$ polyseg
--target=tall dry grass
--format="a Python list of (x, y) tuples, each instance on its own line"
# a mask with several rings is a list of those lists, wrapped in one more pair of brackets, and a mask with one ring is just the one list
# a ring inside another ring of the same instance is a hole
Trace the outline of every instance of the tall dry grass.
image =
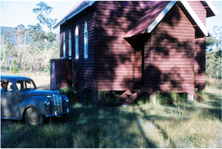
[[(70, 106), (71, 112), (65, 121), (61, 121), (60, 119), (49, 119), (44, 125), (35, 127), (27, 126), (23, 121), (1, 120), (1, 147), (18, 148), (77, 148), (105, 148), (109, 147), (128, 148), (147, 148), (151, 147), (178, 148), (222, 148), (221, 139), (221, 96), (220, 91), (221, 87), (218, 80), (207, 79), (206, 84), (205, 97), (205, 101), (201, 103), (195, 101), (192, 103), (179, 103), (173, 106), (165, 105), (160, 105), (154, 106), (148, 102), (143, 102), (126, 107), (115, 107), (88, 105), (88, 106), (71, 101)], [(147, 101), (147, 99), (142, 100)]]

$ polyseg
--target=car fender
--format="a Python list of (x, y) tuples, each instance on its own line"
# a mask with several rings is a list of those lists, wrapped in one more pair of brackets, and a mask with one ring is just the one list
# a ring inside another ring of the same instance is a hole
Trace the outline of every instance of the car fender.
[(20, 120), (23, 118), (23, 115), (25, 111), (28, 107), (36, 107), (39, 111), (41, 114), (45, 115), (49, 114), (50, 108), (49, 110), (50, 106), (46, 106), (45, 103), (45, 101), (47, 98), (39, 96), (35, 96), (33, 97), (32, 97), (23, 101), (18, 108), (16, 113), (16, 117), (19, 121)]

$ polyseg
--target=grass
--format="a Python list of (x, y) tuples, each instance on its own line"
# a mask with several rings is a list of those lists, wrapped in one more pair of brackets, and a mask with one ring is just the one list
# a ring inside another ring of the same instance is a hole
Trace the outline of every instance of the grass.
[(122, 148), (140, 148), (157, 147), (172, 148), (176, 147), (195, 148), (204, 148), (215, 147), (220, 148), (222, 147), (221, 140), (221, 86), (218, 80), (211, 79), (207, 79), (206, 82), (205, 101), (201, 103), (195, 101), (191, 104), (187, 103), (179, 103), (173, 106), (163, 105), (154, 106), (145, 99), (139, 104), (133, 104), (127, 107), (118, 107), (100, 106), (81, 104), (77, 102), (71, 101), (70, 106), (71, 112), (64, 122), (57, 119), (52, 119), (48, 121), (43, 125), (35, 127), (27, 126), (24, 121), (2, 120), (1, 123), (1, 147), (18, 148), (49, 148), (85, 148), (89, 147), (102, 148), (115, 147)]

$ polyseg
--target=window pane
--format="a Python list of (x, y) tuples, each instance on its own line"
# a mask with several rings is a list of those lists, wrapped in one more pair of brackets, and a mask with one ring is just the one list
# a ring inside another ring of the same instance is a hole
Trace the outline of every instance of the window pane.
[(78, 26), (76, 26), (75, 33), (75, 54), (76, 54), (75, 58), (78, 59), (79, 59), (79, 38), (78, 33), (79, 35), (78, 31), (79, 33)]
[(10, 91), (8, 92), (12, 92), (16, 89), (15, 88), (12, 83), (13, 82), (5, 81), (1, 81), (1, 92)]
[(85, 22), (84, 33), (84, 57), (85, 59), (88, 58), (88, 33), (87, 26), (87, 22)]
[[(72, 44), (71, 41), (72, 43), (71, 36), (71, 28), (69, 31), (69, 56), (72, 56)], [(68, 58), (71, 59), (71, 58), (72, 57)]]
[(65, 47), (66, 49), (65, 44), (65, 32), (63, 35), (63, 57), (66, 57), (66, 53), (64, 52), (66, 51)]
[(34, 89), (35, 88), (33, 82), (31, 81), (25, 81), (26, 85), (26, 88), (30, 89)]

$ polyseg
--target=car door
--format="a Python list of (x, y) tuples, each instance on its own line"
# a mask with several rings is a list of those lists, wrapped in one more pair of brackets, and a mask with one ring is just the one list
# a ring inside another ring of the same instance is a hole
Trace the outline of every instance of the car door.
[(18, 93), (13, 82), (8, 81), (7, 91), (1, 92), (1, 117), (14, 117), (16, 116), (16, 112), (19, 105), (20, 105), (20, 101), (19, 98)]

